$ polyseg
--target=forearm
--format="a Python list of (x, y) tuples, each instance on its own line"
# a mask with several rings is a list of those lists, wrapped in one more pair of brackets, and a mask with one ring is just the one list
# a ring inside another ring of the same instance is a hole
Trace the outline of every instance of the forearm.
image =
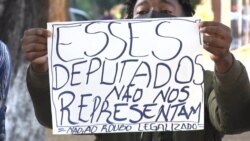
[(247, 72), (245, 68), (239, 61), (235, 61), (228, 73), (224, 74), (216, 74), (214, 86), (215, 91), (217, 100), (219, 103), (218, 105), (222, 108), (231, 108), (233, 107), (232, 104), (241, 104), (235, 106), (243, 107), (240, 105), (247, 104), (245, 103), (249, 102), (250, 96), (250, 87), (249, 80)]
[(232, 68), (234, 64), (234, 60), (235, 60), (233, 55), (230, 53), (228, 54), (219, 61), (215, 61), (214, 64), (215, 62), (215, 71), (216, 71), (218, 75), (227, 73), (230, 69), (231, 71), (231, 66)]
[(27, 73), (27, 80), (26, 78), (28, 90), (30, 94), (33, 104), (36, 116), (36, 117), (41, 125), (51, 128), (52, 128), (52, 123), (51, 106), (50, 101), (49, 84), (49, 80), (48, 73), (45, 73), (39, 74), (32, 71), (31, 67), (29, 67)]
[(246, 130), (250, 127), (249, 119), (246, 118), (249, 117), (249, 112), (246, 110), (249, 109), (250, 97), (250, 86), (249, 81), (245, 67), (239, 62), (235, 61), (231, 69), (225, 74), (219, 74), (217, 73), (215, 78), (214, 85), (214, 90), (211, 94), (209, 101), (210, 118), (215, 126), (223, 132), (228, 133), (237, 133)]

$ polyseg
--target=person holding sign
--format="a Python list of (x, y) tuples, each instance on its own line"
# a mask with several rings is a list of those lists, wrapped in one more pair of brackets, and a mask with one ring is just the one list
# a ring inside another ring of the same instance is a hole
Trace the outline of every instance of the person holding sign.
[[(245, 67), (238, 61), (234, 57), (229, 51), (232, 39), (230, 28), (220, 23), (211, 21), (209, 22), (200, 22), (200, 32), (204, 35), (203, 39), (204, 49), (210, 53), (210, 57), (213, 61), (215, 65), (214, 72), (208, 71), (204, 71), (205, 113), (205, 129), (201, 131), (150, 132), (141, 132), (95, 134), (97, 141), (221, 141), (224, 134), (232, 134), (239, 133), (250, 130), (250, 114), (248, 110), (250, 106), (250, 88), (249, 79)], [(50, 97), (47, 52), (47, 39), (51, 34), (48, 30), (39, 28), (34, 28), (25, 31), (22, 41), (22, 48), (25, 58), (31, 62), (27, 72), (27, 84), (33, 103), (37, 119), (43, 125), (52, 129), (52, 123)], [(191, 17), (194, 13), (193, 7), (191, 5), (189, 0), (128, 0), (126, 3), (128, 7), (128, 18), (147, 18), (178, 17)]]

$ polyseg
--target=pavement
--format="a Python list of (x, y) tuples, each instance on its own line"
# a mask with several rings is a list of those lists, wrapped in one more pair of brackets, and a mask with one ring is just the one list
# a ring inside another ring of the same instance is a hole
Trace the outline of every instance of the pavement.
[[(46, 129), (45, 134), (47, 138), (47, 141), (94, 141), (95, 137), (92, 135), (52, 135), (52, 131), (50, 129)], [(246, 133), (234, 135), (226, 135), (223, 139), (223, 141), (249, 141), (250, 139), (250, 132), (246, 132)]]
[(235, 135), (226, 135), (223, 139), (223, 141), (250, 141), (250, 132), (248, 132), (244, 133)]

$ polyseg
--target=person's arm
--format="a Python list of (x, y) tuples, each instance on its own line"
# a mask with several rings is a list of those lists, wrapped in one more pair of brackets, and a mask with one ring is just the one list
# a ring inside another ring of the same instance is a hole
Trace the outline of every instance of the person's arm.
[(248, 76), (245, 68), (240, 62), (235, 60), (232, 67), (227, 73), (223, 74), (215, 73), (214, 80), (214, 89), (210, 95), (208, 101), (207, 105), (209, 112), (210, 120), (216, 129), (221, 132), (227, 134), (231, 134), (240, 133), (245, 131), (250, 130), (250, 111), (249, 113), (250, 105), (250, 84)]
[(250, 105), (250, 86), (248, 76), (245, 68), (239, 61), (235, 60), (233, 56), (230, 51), (232, 39), (231, 29), (221, 23), (217, 22), (201, 22), (200, 26), (200, 30), (203, 35), (204, 49), (210, 53), (210, 59), (214, 62), (215, 66), (215, 71), (213, 79), (213, 87), (214, 89), (209, 96), (207, 105), (209, 112), (210, 120), (214, 126), (217, 130), (223, 133), (237, 133), (245, 131), (250, 129), (250, 111), (249, 113)]
[(50, 101), (49, 82), (49, 77), (47, 72), (43, 73), (38, 73), (33, 71), (33, 70), (30, 65), (27, 72), (27, 74), (26, 81), (28, 90), (32, 100), (35, 113), (36, 117), (40, 124), (46, 127), (51, 128), (52, 128), (52, 123), (51, 106)]
[(29, 68), (28, 68), (26, 81), (27, 83), (28, 90), (30, 94), (33, 104), (36, 116), (39, 122), (43, 125), (50, 128), (52, 127), (52, 121), (50, 103), (49, 83), (48, 70), (47, 45), (47, 39), (50, 35), (51, 34), (48, 30), (40, 28), (33, 28), (24, 32), (24, 35), (21, 41), (22, 41), (22, 49), (24, 57), (31, 63)]

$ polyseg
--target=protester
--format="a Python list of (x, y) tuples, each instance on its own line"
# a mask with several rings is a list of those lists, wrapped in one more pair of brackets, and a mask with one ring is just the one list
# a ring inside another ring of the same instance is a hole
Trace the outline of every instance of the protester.
[(6, 101), (8, 93), (10, 80), (11, 70), (11, 58), (7, 47), (0, 39), (0, 141), (4, 141), (5, 139), (5, 123), (6, 105)]
[[(97, 141), (221, 141), (224, 134), (232, 134), (244, 132), (250, 129), (250, 113), (248, 109), (250, 108), (250, 86), (248, 76), (245, 67), (238, 61), (234, 57), (229, 50), (232, 39), (230, 28), (218, 22), (201, 22), (200, 26), (200, 30), (203, 34), (204, 49), (210, 53), (210, 57), (214, 63), (214, 72), (208, 71), (204, 71), (205, 113), (205, 129), (201, 131), (155, 132), (143, 132), (104, 134), (95, 134)], [(50, 36), (50, 32), (45, 29), (36, 28), (25, 31), (22, 42), (22, 47), (23, 53), (27, 60), (31, 62), (27, 72), (27, 84), (33, 103), (37, 118), (41, 124), (52, 129), (52, 124), (50, 104), (48, 70), (47, 47), (47, 37)], [(194, 11), (189, 0), (128, 0), (127, 5), (128, 11), (128, 18), (148, 18), (176, 16), (180, 17), (184, 16), (189, 17), (193, 15)]]

